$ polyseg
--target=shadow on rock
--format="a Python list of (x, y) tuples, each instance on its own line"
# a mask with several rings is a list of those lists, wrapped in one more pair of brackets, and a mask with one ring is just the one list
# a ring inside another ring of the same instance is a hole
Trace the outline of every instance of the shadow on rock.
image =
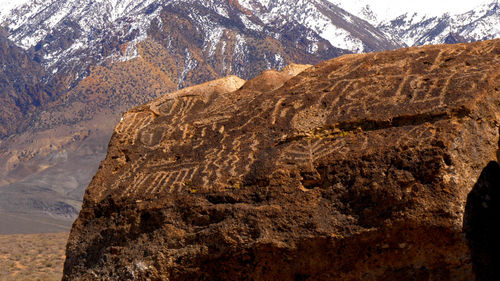
[(473, 189), (468, 196), (466, 205), (463, 230), (464, 228), (472, 256), (474, 270), (477, 280), (500, 280), (500, 226), (500, 165), (496, 162), (492, 160), (483, 170)]

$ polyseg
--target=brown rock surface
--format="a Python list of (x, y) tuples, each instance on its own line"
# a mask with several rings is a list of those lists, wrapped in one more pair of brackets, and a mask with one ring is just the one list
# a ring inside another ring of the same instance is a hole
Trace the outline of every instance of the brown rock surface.
[(478, 43), (405, 49), (387, 52), (344, 56), (312, 67), (292, 78), (293, 72), (266, 72), (242, 86), (237, 78), (231, 77), (173, 93), (127, 112), (115, 129), (106, 157), (85, 193), (83, 208), (70, 234), (63, 279), (150, 280), (455, 280), (492, 279), (498, 267), (490, 257), (497, 244), (489, 224), (498, 218), (497, 206), (488, 207), (499, 200), (496, 189), (500, 176), (497, 160), (499, 146), (500, 96), (500, 39)]

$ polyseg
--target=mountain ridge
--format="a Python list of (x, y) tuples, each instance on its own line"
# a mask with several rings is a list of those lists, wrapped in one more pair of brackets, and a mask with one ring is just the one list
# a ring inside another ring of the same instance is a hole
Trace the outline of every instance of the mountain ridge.
[(455, 37), (455, 42), (469, 42), (486, 40), (500, 37), (500, 4), (497, 1), (479, 6), (475, 9), (465, 13), (456, 15), (445, 14), (441, 16), (437, 16), (429, 17), (424, 15), (414, 14), (405, 14), (393, 20), (381, 23), (377, 26), (387, 34), (393, 34), (394, 38), (401, 38), (393, 40), (401, 41), (410, 46), (450, 43), (455, 43), (446, 40), (451, 36)]

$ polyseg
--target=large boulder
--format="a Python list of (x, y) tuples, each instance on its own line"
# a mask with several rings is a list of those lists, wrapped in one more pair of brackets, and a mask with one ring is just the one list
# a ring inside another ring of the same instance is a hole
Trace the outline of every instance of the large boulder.
[(430, 46), (378, 53), (343, 56), (312, 67), (290, 66), (281, 72), (269, 71), (246, 83), (233, 76), (169, 94), (127, 112), (115, 129), (106, 157), (85, 193), (83, 208), (73, 226), (67, 247), (64, 280), (93, 279), (118, 280), (468, 280), (493, 278), (498, 268), (491, 257), (499, 246), (492, 226), (499, 217), (497, 204), (500, 172), (498, 165), (500, 110), (500, 39), (470, 44)]

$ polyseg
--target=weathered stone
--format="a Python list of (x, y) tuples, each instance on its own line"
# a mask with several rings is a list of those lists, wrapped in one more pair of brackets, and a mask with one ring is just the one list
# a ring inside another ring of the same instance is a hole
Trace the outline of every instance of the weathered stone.
[(486, 260), (491, 253), (480, 239), (493, 240), (492, 235), (478, 233), (477, 228), (484, 228), (482, 204), (496, 202), (498, 179), (497, 151), (499, 147), (500, 95), (500, 39), (471, 44), (432, 46), (369, 54), (344, 56), (307, 69), (293, 78), (295, 66), (280, 72), (266, 72), (238, 89), (242, 82), (232, 77), (176, 92), (129, 111), (115, 129), (106, 157), (86, 192), (82, 211), (74, 225), (68, 243), (64, 279), (169, 280), (472, 280), (479, 269), (487, 276), (495, 276), (494, 262)]

